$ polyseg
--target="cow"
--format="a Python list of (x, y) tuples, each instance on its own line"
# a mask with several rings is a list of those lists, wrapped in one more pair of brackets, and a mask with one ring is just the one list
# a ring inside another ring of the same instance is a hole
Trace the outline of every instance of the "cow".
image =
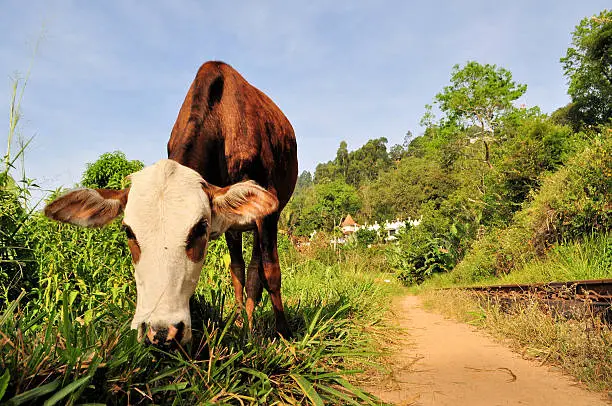
[[(230, 270), (238, 311), (245, 309), (251, 329), (254, 310), (261, 297), (264, 286), (269, 293), (274, 312), (277, 332), (288, 339), (291, 333), (284, 312), (281, 294), (281, 276), (277, 248), (279, 214), (292, 195), (297, 178), (297, 146), (293, 128), (281, 110), (261, 91), (250, 84), (232, 67), (222, 62), (210, 61), (200, 67), (180, 109), (167, 146), (168, 157), (129, 176), (130, 186), (122, 190), (94, 189), (77, 189), (61, 196), (45, 207), (44, 214), (52, 219), (88, 227), (104, 226), (123, 213), (123, 222), (134, 266), (137, 291), (136, 311), (131, 326), (138, 331), (138, 340), (165, 347), (188, 343), (192, 338), (189, 299), (194, 293), (205, 259), (208, 242), (224, 234), (230, 253)], [(246, 231), (253, 231), (253, 250), (245, 281), (245, 262), (242, 256), (242, 234)]]

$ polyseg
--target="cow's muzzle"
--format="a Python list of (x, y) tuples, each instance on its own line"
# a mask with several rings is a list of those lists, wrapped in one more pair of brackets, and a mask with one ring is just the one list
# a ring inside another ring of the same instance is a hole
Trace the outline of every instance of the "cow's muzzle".
[(167, 328), (150, 325), (143, 322), (138, 329), (138, 333), (139, 341), (143, 341), (147, 345), (152, 345), (161, 349), (173, 349), (178, 348), (179, 344), (184, 344), (190, 341), (191, 337), (191, 329), (185, 326), (185, 322), (181, 322), (168, 326)]

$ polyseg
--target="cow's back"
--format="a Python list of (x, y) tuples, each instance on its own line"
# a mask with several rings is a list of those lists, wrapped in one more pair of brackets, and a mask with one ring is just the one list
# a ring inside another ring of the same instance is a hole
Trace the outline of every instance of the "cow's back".
[(293, 191), (297, 177), (297, 148), (293, 128), (281, 110), (262, 92), (251, 85), (232, 67), (222, 62), (206, 62), (199, 70), (189, 90), (181, 108), (168, 143), (168, 157), (199, 172), (205, 180), (221, 187), (246, 179), (252, 179), (277, 194), (281, 209), (288, 201)]

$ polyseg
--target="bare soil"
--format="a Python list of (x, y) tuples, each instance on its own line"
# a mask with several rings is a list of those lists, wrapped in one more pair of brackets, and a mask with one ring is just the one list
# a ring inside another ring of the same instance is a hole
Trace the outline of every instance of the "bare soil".
[(523, 358), (506, 347), (472, 326), (453, 321), (423, 309), (417, 296), (407, 296), (396, 302), (394, 312), (400, 325), (407, 333), (407, 339), (390, 358), (392, 373), (375, 386), (367, 388), (386, 402), (401, 405), (470, 405), (487, 405), (580, 406), (610, 405), (609, 399), (599, 393), (589, 392), (577, 383), (557, 370)]

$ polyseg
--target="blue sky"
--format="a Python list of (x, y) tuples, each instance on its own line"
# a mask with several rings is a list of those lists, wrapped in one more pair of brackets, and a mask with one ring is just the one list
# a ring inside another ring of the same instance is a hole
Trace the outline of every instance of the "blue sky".
[[(499, 65), (511, 71), (516, 81), (529, 85), (527, 93), (520, 102), (550, 112), (568, 103), (567, 86), (559, 60), (571, 42), (571, 32), (581, 19), (609, 7), (609, 1), (437, 1), (421, 2), (397, 1), (234, 1), (212, 2), (191, 0), (86, 2), (55, 0), (2, 0), (0, 18), (0, 108), (8, 125), (8, 106), (12, 77), (27, 70), (35, 43), (40, 40), (22, 106), (22, 135), (36, 137), (26, 156), (27, 173), (45, 188), (74, 185), (80, 178), (86, 164), (107, 151), (122, 150), (131, 159), (141, 159), (146, 165), (166, 157), (166, 144), (184, 96), (200, 64), (211, 59), (227, 61), (278, 104), (292, 122), (298, 139), (300, 170), (313, 170), (317, 163), (332, 159), (341, 140), (345, 140), (353, 150), (369, 139), (385, 136), (391, 145), (402, 142), (405, 132), (422, 133), (418, 123), (426, 105), (449, 81), (452, 65), (470, 60)], [(0, 151), (4, 153), (4, 133)]]

